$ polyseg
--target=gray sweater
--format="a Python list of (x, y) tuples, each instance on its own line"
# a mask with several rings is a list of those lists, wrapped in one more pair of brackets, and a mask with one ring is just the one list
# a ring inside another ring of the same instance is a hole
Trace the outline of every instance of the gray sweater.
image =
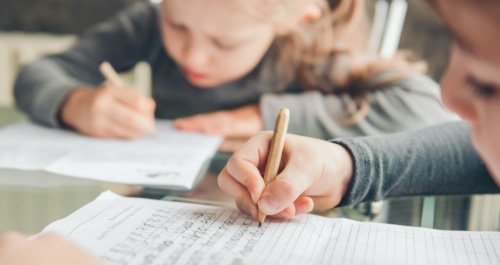
[(373, 135), (421, 127), (449, 120), (451, 116), (440, 104), (439, 88), (433, 81), (422, 75), (413, 75), (403, 80), (371, 93), (369, 97), (371, 109), (368, 115), (359, 123), (349, 126), (342, 126), (339, 121), (348, 116), (347, 107), (353, 99), (347, 95), (323, 94), (317, 91), (307, 91), (296, 82), (281, 84), (276, 63), (276, 54), (272, 47), (252, 72), (238, 80), (210, 89), (200, 89), (190, 84), (163, 48), (160, 31), (159, 7), (149, 3), (139, 3), (124, 11), (112, 19), (96, 26), (83, 35), (72, 48), (62, 53), (45, 57), (22, 68), (15, 83), (15, 96), (18, 107), (25, 112), (35, 121), (45, 125), (57, 127), (61, 125), (58, 117), (60, 109), (70, 91), (82, 86), (98, 87), (104, 79), (98, 70), (98, 65), (104, 61), (110, 61), (119, 73), (129, 70), (142, 60), (152, 65), (152, 96), (157, 104), (156, 117), (170, 119), (207, 112), (232, 109), (251, 104), (259, 104), (264, 123), (266, 129), (272, 129), (276, 115), (281, 107), (289, 107), (292, 112), (289, 129), (290, 133), (325, 139), (330, 139), (334, 137)]
[(346, 205), (389, 198), (424, 195), (465, 194), (500, 193), (500, 189), (494, 182), (483, 163), (471, 144), (469, 137), (469, 127), (463, 122), (454, 122), (417, 130), (389, 135), (356, 138), (338, 139), (332, 141), (347, 148), (351, 154), (355, 165), (354, 175), (348, 191), (340, 205)]

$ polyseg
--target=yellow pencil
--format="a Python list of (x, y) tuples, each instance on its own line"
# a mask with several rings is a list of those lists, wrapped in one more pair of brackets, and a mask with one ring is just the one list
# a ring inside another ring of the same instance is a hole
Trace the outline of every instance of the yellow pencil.
[[(274, 180), (278, 173), (284, 146), (286, 134), (288, 128), (289, 118), (289, 110), (286, 108), (282, 108), (280, 111), (276, 120), (275, 126), (273, 134), (271, 141), (267, 159), (266, 166), (264, 173), (264, 179), (265, 185), (267, 185)], [(261, 226), (267, 216), (259, 210), (258, 211), (257, 218), (259, 222), (259, 227)]]

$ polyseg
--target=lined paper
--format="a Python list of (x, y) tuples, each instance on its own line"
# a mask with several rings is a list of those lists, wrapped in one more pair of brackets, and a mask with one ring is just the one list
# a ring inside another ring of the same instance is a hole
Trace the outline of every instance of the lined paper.
[(28, 122), (16, 124), (0, 130), (0, 149), (6, 151), (0, 153), (0, 167), (30, 170), (43, 170), (63, 175), (111, 182), (161, 187), (171, 187), (185, 189), (190, 189), (204, 166), (214, 154), (222, 141), (222, 137), (205, 135), (197, 133), (180, 132), (174, 129), (170, 121), (157, 121), (157, 133), (134, 140), (120, 140), (100, 139), (81, 135), (71, 131), (44, 127)]
[(500, 264), (500, 232), (467, 232), (447, 231), (374, 223), (364, 223), (343, 219), (334, 219), (311, 215), (304, 215), (289, 221), (267, 220), (261, 228), (247, 215), (233, 209), (202, 205), (133, 198), (125, 198), (107, 193), (66, 218), (49, 225), (43, 232), (55, 231), (63, 234), (89, 250), (109, 264), (129, 264), (133, 265), (158, 264), (385, 264)]

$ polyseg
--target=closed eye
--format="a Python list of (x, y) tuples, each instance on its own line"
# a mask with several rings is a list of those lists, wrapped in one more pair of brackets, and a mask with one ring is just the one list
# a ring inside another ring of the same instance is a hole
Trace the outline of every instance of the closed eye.
[(467, 76), (465, 81), (466, 85), (470, 87), (475, 94), (482, 98), (487, 99), (494, 97), (497, 93), (499, 89), (499, 88), (492, 84), (481, 81), (472, 76), (468, 75), (470, 76)]
[(168, 19), (165, 19), (165, 20), (169, 26), (175, 30), (183, 31), (187, 31), (187, 27), (179, 23), (174, 22)]

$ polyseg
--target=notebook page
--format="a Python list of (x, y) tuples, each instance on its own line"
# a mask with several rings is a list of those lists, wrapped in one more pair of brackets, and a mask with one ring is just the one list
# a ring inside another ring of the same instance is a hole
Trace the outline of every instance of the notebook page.
[(310, 215), (304, 215), (289, 221), (266, 220), (261, 228), (247, 215), (233, 209), (201, 205), (133, 198), (123, 198), (113, 197), (96, 200), (85, 206), (68, 217), (49, 225), (43, 232), (54, 231), (64, 234), (110, 264), (287, 264), (480, 264), (500, 264), (500, 232), (462, 232), (446, 231), (373, 223), (363, 223), (342, 219), (333, 219)]
[(184, 189), (190, 189), (203, 168), (214, 154), (222, 141), (222, 137), (189, 132), (183, 132), (175, 130), (170, 121), (158, 120), (156, 124), (156, 134), (130, 140), (99, 139), (82, 135), (71, 131), (44, 127), (28, 122), (24, 122), (9, 126), (0, 130), (0, 150), (8, 150), (0, 154), (0, 167), (33, 170), (43, 170), (64, 175), (110, 182), (162, 187), (172, 187)]

